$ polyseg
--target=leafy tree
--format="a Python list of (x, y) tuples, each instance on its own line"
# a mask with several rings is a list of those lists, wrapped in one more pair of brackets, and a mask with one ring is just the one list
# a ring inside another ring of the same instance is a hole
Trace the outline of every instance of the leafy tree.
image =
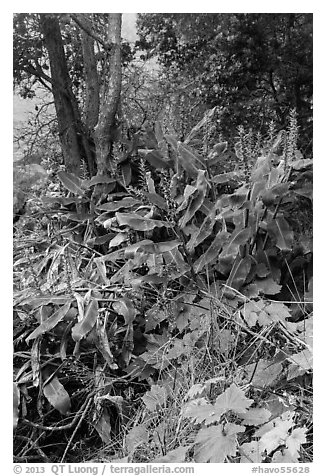
[(171, 80), (183, 78), (184, 82), (194, 81), (190, 94), (205, 101), (208, 107), (218, 106), (220, 131), (229, 135), (235, 133), (235, 127), (241, 123), (254, 129), (259, 130), (271, 120), (275, 121), (279, 128), (284, 128), (290, 109), (296, 108), (298, 115), (298, 121), (303, 133), (302, 140), (311, 140), (312, 134), (311, 126), (312, 78), (312, 14), (140, 14), (138, 18), (139, 47), (147, 51), (147, 56), (157, 55), (159, 63), (169, 71)]
[(60, 140), (65, 163), (67, 170), (79, 175), (82, 160), (86, 162), (90, 175), (104, 174), (108, 171), (113, 144), (116, 138), (118, 109), (121, 89), (122, 62), (130, 59), (130, 49), (124, 48), (127, 53), (122, 59), (121, 30), (121, 14), (92, 15), (76, 14), (72, 15), (54, 14), (16, 14), (14, 18), (14, 76), (15, 84), (20, 86), (23, 96), (30, 96), (34, 94), (33, 87), (36, 83), (40, 84), (53, 94)]

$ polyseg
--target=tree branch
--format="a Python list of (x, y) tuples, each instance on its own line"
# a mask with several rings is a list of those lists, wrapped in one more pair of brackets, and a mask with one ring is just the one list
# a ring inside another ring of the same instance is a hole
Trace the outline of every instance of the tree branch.
[(102, 45), (105, 50), (109, 50), (111, 46), (111, 44), (110, 43), (106, 43), (100, 36), (96, 34), (92, 28), (88, 25), (84, 18), (82, 14), (70, 14), (70, 16), (75, 23), (84, 31), (95, 40)]

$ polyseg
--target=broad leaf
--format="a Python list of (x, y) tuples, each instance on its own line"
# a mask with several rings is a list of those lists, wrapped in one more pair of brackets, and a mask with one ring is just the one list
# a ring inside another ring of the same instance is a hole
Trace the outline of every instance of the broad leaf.
[(68, 190), (76, 195), (83, 196), (85, 192), (85, 191), (82, 187), (82, 180), (78, 177), (70, 173), (64, 171), (60, 171), (59, 173), (58, 171), (58, 177), (67, 190)]
[(187, 452), (190, 447), (191, 446), (181, 446), (173, 450), (167, 452), (166, 455), (156, 458), (151, 462), (153, 463), (181, 463), (185, 462)]
[(296, 354), (291, 355), (288, 359), (290, 363), (288, 370), (288, 380), (292, 380), (292, 379), (304, 374), (309, 371), (313, 369), (313, 355), (311, 349), (304, 349), (304, 350)]
[(298, 463), (298, 457), (296, 456), (292, 456), (288, 449), (285, 448), (275, 452), (273, 455), (272, 462), (275, 463), (280, 463), (284, 464), (291, 463)]
[(265, 423), (270, 419), (272, 415), (270, 411), (264, 408), (250, 408), (249, 410), (244, 413), (240, 413), (238, 414), (241, 419), (242, 417), (242, 424), (252, 426), (257, 426), (261, 425)]
[(260, 429), (255, 432), (255, 436), (261, 436), (260, 445), (263, 451), (265, 450), (268, 454), (279, 447), (280, 445), (284, 445), (288, 437), (288, 432), (290, 428), (294, 425), (290, 411), (278, 418), (275, 419), (270, 422), (263, 425)]
[(248, 443), (243, 443), (239, 449), (240, 450), (241, 458), (240, 463), (258, 463), (262, 462), (262, 455), (263, 451), (261, 448), (259, 441), (252, 441)]
[(246, 398), (244, 391), (243, 391), (233, 383), (229, 388), (217, 398), (214, 405), (214, 415), (206, 420), (206, 423), (212, 423), (220, 418), (220, 416), (230, 410), (237, 413), (242, 413), (246, 411), (252, 404), (254, 400)]
[(147, 409), (151, 412), (153, 412), (160, 408), (165, 407), (167, 399), (167, 393), (165, 388), (161, 386), (157, 385), (152, 385), (151, 390), (146, 392), (142, 399)]
[[(282, 286), (278, 284), (274, 281), (272, 277), (267, 277), (263, 279), (259, 279), (255, 280), (254, 284), (255, 284), (259, 292), (260, 292), (267, 295), (273, 295), (278, 294), (281, 290)], [(264, 263), (260, 263), (261, 266)]]
[(143, 444), (147, 444), (149, 439), (149, 433), (145, 425), (138, 425), (134, 427), (130, 430), (130, 431), (126, 437), (126, 447), (129, 454), (134, 452), (137, 447)]
[(288, 307), (284, 304), (280, 302), (273, 302), (269, 304), (264, 308), (265, 313), (269, 316), (270, 322), (276, 322), (280, 321), (284, 322), (287, 318), (291, 317), (291, 314)]
[(307, 428), (305, 427), (300, 427), (302, 428), (297, 428), (293, 429), (291, 433), (286, 439), (285, 443), (288, 450), (292, 457), (299, 457), (299, 453), (301, 446), (302, 445), (306, 443), (306, 438)]
[[(55, 375), (47, 384), (43, 386), (43, 393), (51, 405), (63, 415), (66, 415), (70, 413), (71, 403), (69, 395), (59, 380)], [(50, 376), (51, 372), (47, 367), (42, 372), (43, 378), (45, 382)]]
[(92, 299), (88, 305), (84, 313), (83, 319), (75, 325), (72, 329), (72, 337), (76, 343), (84, 337), (92, 330), (97, 320), (98, 316), (98, 303), (96, 299)]
[(282, 370), (282, 364), (278, 363), (274, 364), (267, 360), (260, 360), (256, 366), (256, 363), (250, 364), (245, 367), (248, 377), (248, 381), (255, 387), (262, 388), (270, 386), (276, 379), (280, 377)]
[(26, 339), (26, 342), (28, 342), (33, 339), (34, 339), (48, 331), (54, 328), (65, 316), (70, 308), (71, 304), (71, 301), (68, 301), (60, 308), (50, 317), (39, 325)]
[(200, 430), (197, 435), (195, 441), (194, 458), (197, 463), (224, 463), (226, 456), (235, 456), (237, 451), (237, 433), (244, 432), (246, 428), (232, 423), (228, 423), (223, 427), (222, 425), (214, 426)]
[(265, 305), (264, 301), (260, 300), (258, 301), (250, 301), (245, 303), (241, 311), (243, 317), (247, 324), (251, 327), (255, 326), (258, 320), (258, 318), (262, 311), (265, 306)]
[(294, 237), (293, 232), (288, 223), (283, 217), (277, 217), (269, 222), (267, 225), (267, 231), (270, 237), (275, 244), (280, 250), (285, 251), (291, 251)]

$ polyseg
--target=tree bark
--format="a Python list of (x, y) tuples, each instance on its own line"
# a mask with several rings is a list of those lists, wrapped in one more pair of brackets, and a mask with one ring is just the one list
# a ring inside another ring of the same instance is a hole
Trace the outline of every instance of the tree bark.
[[(97, 64), (94, 51), (94, 39), (83, 29), (81, 32), (85, 79), (86, 91), (84, 115), (85, 124), (91, 136), (98, 121), (99, 113), (99, 83), (97, 69)], [(85, 19), (86, 24), (91, 28), (88, 21)]]
[(109, 46), (108, 63), (108, 77), (101, 88), (100, 95), (100, 106), (98, 122), (95, 128), (95, 140), (97, 163), (97, 171), (98, 175), (103, 175), (110, 174), (110, 161), (112, 154), (112, 148), (115, 138), (117, 125), (116, 122), (116, 116), (118, 109), (120, 99), (122, 71), (121, 70), (121, 14), (117, 14), (109, 13), (107, 40)]
[(79, 176), (81, 172), (82, 143), (82, 138), (80, 137), (78, 111), (77, 101), (72, 91), (71, 83), (67, 67), (65, 55), (59, 23), (58, 16), (50, 14), (40, 14), (40, 22), (41, 30), (44, 36), (45, 46), (48, 52), (51, 72), (51, 78), (52, 88), (59, 129), (59, 136), (62, 148), (66, 170)]

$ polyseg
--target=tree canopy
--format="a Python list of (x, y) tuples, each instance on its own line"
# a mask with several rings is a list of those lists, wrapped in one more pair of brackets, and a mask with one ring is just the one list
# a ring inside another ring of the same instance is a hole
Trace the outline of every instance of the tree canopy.
[(303, 141), (312, 141), (312, 14), (191, 14), (158, 14), (141, 14), (138, 19), (139, 47), (146, 50), (149, 55), (157, 55), (159, 63), (169, 72), (171, 80), (177, 79), (188, 83), (192, 79), (192, 86), (189, 90), (189, 94), (200, 98), (210, 107), (219, 106), (220, 130), (228, 135), (234, 133), (236, 125), (243, 124), (260, 131), (272, 119), (280, 129), (285, 126), (289, 111), (294, 107), (297, 111), (299, 123)]

